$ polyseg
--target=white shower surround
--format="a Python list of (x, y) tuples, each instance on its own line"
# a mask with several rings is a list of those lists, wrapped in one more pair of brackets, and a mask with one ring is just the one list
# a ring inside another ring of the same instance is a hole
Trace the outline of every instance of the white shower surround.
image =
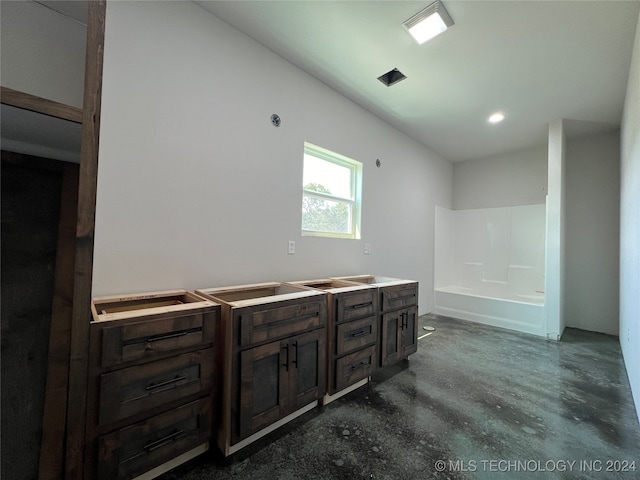
[(546, 205), (521, 206), (453, 211), (436, 206), (435, 271), (435, 313), (542, 336), (547, 334), (544, 305), (545, 225)]

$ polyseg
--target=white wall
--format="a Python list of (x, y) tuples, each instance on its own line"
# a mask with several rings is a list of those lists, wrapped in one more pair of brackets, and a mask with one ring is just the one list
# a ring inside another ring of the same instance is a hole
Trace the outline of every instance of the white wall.
[(482, 159), (455, 163), (453, 170), (453, 205), (456, 210), (466, 209), (545, 204), (547, 181), (547, 145), (542, 145)]
[(83, 104), (86, 27), (43, 6), (31, 1), (0, 1), (1, 32), (0, 45), (0, 54), (2, 61), (0, 80), (2, 86), (7, 87), (61, 103), (82, 108)]
[(545, 282), (545, 313), (547, 326), (548, 338), (556, 340), (560, 338), (565, 328), (564, 312), (565, 292), (565, 211), (566, 179), (566, 141), (562, 120), (553, 120), (549, 125), (548, 158), (548, 185), (546, 221)]
[(621, 132), (621, 182), (620, 213), (620, 323), (619, 336), (626, 367), (638, 415), (640, 418), (640, 16), (639, 16), (623, 113)]
[[(436, 203), (451, 208), (452, 165), (191, 2), (108, 2), (107, 11), (94, 266), (94, 296), (182, 287), (189, 289), (276, 280), (295, 280), (360, 273), (372, 273), (414, 279), (420, 282), (420, 312), (426, 313), (432, 309), (434, 214)], [(358, 160), (364, 163), (362, 241), (301, 237), (301, 190), (304, 140)], [(296, 240), (296, 255), (287, 255), (287, 240)], [(272, 112), (282, 117), (279, 129), (269, 123)], [(364, 242), (372, 245), (372, 255), (363, 255)], [(379, 169), (374, 166), (377, 158), (383, 163)]]
[(566, 174), (566, 260), (565, 311), (566, 326), (618, 336), (619, 298), (619, 246), (620, 168), (620, 138), (619, 131), (567, 139)]

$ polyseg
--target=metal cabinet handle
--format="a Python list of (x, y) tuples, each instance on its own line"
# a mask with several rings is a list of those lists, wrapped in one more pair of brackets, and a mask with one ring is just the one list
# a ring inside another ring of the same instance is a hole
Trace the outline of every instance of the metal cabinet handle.
[(283, 347), (285, 351), (286, 356), (285, 358), (285, 362), (281, 365), (285, 367), (285, 371), (287, 371), (288, 373), (289, 367), (289, 345), (287, 344), (286, 343)]
[(351, 334), (352, 338), (356, 338), (364, 336), (368, 333), (367, 332), (365, 329), (363, 329), (359, 331)]
[(348, 308), (353, 310), (356, 309), (362, 308), (371, 305), (371, 302), (364, 302), (366, 303), (362, 303), (350, 306)]
[(292, 345), (294, 348), (295, 349), (293, 358), (291, 363), (293, 363), (297, 368), (297, 364), (298, 346), (298, 342), (296, 341), (292, 343)]
[(147, 343), (150, 343), (180, 337), (188, 335), (189, 332), (185, 331), (181, 331), (174, 333), (170, 334), (160, 335), (149, 337), (146, 340)]
[(176, 388), (176, 383), (186, 379), (186, 378), (183, 374), (172, 379), (159, 383), (155, 384), (153, 383), (144, 388), (146, 389), (144, 390), (151, 391), (151, 394), (159, 393), (168, 389), (169, 388), (161, 388), (164, 387)]
[(163, 438), (153, 442), (148, 443), (143, 447), (146, 451), (150, 452), (162, 447), (176, 440), (184, 434), (184, 430), (180, 430), (174, 432)]
[(351, 366), (351, 369), (354, 370), (359, 368), (363, 366), (369, 365), (369, 363), (365, 361), (362, 361), (358, 363)]

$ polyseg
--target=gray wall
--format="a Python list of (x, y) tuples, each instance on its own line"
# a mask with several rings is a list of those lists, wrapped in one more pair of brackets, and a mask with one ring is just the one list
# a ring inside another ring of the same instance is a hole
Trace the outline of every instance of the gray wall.
[(566, 165), (567, 174), (566, 187), (566, 293), (565, 312), (566, 326), (610, 334), (618, 336), (619, 298), (619, 253), (620, 161), (620, 140), (619, 131), (610, 133), (596, 134), (584, 137), (568, 139)]
[(633, 393), (636, 409), (640, 418), (640, 16), (639, 16), (623, 114), (621, 133), (621, 171), (620, 230), (620, 323), (619, 336), (628, 376)]
[(547, 181), (547, 145), (540, 145), (505, 154), (464, 162), (455, 163), (453, 170), (453, 205), (455, 210), (541, 204), (545, 204)]
[[(420, 282), (420, 312), (427, 313), (432, 307), (434, 215), (436, 204), (451, 208), (452, 168), (451, 164), (191, 2), (108, 2), (107, 11), (94, 265), (94, 296), (179, 288), (191, 289), (268, 281), (299, 280), (334, 275), (370, 273), (414, 279)], [(301, 237), (302, 165), (305, 140), (363, 162), (362, 240)], [(281, 115), (282, 125), (276, 129), (269, 123), (272, 112)], [(296, 255), (287, 255), (288, 240), (296, 241)], [(372, 255), (364, 255), (364, 243), (371, 243)]]
[(0, 50), (2, 61), (0, 78), (2, 86), (7, 87), (61, 103), (81, 108), (83, 104), (86, 27), (43, 6), (31, 1), (0, 1), (1, 35)]

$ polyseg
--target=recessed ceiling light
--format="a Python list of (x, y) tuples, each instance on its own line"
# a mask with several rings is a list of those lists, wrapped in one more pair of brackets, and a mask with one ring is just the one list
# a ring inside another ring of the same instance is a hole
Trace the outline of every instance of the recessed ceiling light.
[(454, 23), (446, 10), (440, 0), (437, 0), (404, 22), (403, 25), (407, 31), (411, 34), (418, 44), (422, 44), (443, 32)]
[(488, 120), (490, 123), (495, 124), (502, 122), (505, 118), (505, 115), (501, 112), (496, 112), (489, 117)]

